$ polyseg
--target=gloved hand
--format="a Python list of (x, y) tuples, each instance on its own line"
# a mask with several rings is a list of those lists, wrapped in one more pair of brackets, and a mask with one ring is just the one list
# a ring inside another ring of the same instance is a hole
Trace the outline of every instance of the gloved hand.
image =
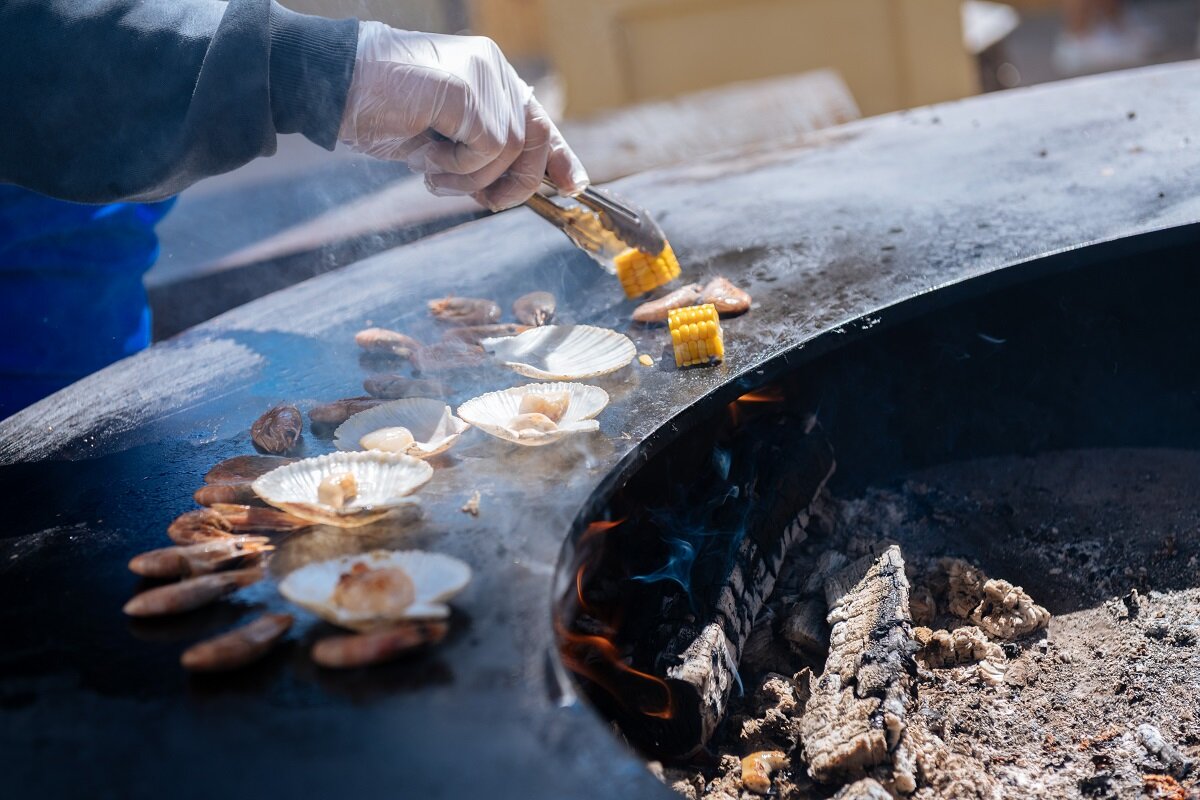
[(497, 210), (519, 204), (530, 196), (547, 173), (564, 194), (576, 194), (589, 184), (586, 171), (537, 100), (494, 43), (486, 38), (442, 35), (398, 30), (377, 22), (363, 22), (360, 27), (356, 64), (338, 139), (355, 150), (380, 158), (406, 161), (410, 168), (426, 174), (426, 184), (434, 194), (470, 194), (484, 206)]

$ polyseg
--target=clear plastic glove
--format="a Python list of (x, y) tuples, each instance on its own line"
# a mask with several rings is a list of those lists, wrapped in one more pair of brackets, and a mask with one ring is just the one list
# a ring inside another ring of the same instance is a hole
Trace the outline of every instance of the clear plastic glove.
[(442, 35), (397, 30), (376, 21), (360, 24), (356, 64), (338, 139), (359, 152), (385, 159), (405, 161), (410, 168), (426, 174), (426, 184), (434, 194), (468, 194), (493, 211), (522, 203), (538, 188), (545, 174), (566, 194), (575, 194), (588, 186), (588, 175), (528, 86), (518, 76), (494, 42), (486, 38)]

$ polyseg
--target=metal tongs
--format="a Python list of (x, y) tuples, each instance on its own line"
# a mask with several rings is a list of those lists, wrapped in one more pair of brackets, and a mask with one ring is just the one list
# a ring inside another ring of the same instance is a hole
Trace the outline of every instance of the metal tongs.
[[(666, 239), (660, 227), (646, 211), (595, 187), (589, 187), (570, 199), (576, 201), (575, 205), (560, 205), (544, 195), (535, 193), (525, 202), (531, 209), (564, 232), (574, 243), (590, 255), (609, 272), (615, 272), (613, 258), (632, 247), (652, 257), (658, 257), (666, 247)], [(557, 192), (557, 188), (547, 177), (542, 183)]]

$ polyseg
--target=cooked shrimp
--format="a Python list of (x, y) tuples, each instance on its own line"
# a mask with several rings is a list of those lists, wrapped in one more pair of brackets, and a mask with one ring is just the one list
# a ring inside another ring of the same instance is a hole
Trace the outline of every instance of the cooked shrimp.
[(222, 671), (236, 669), (249, 664), (261, 658), (269, 652), (272, 646), (284, 636), (294, 622), (290, 614), (264, 614), (253, 622), (208, 640), (196, 644), (184, 651), (181, 657), (181, 666), (192, 671)]
[(495, 302), (485, 299), (458, 297), (452, 296), (429, 301), (428, 306), (431, 314), (440, 321), (457, 325), (480, 325), (498, 322), (501, 316), (501, 309)]
[(441, 641), (448, 631), (448, 623), (441, 621), (408, 623), (395, 628), (365, 634), (329, 637), (318, 641), (313, 647), (311, 655), (314, 662), (325, 668), (351, 668), (381, 663), (395, 658), (407, 652)]
[(129, 563), (129, 569), (136, 574), (154, 578), (165, 578), (208, 574), (237, 562), (273, 549), (266, 537), (252, 536), (232, 536), (185, 546), (167, 547), (146, 552), (134, 557)]
[(168, 537), (177, 544), (188, 545), (220, 539), (233, 538), (233, 526), (217, 511), (205, 508), (185, 513), (172, 522), (167, 531)]
[(124, 613), (137, 617), (165, 615), (181, 613), (201, 607), (228, 595), (239, 589), (257, 582), (265, 575), (261, 568), (251, 568), (201, 576), (149, 590), (135, 596), (124, 605)]

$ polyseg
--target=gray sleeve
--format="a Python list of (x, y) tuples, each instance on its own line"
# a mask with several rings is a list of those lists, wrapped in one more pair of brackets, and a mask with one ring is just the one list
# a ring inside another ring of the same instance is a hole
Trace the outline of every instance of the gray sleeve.
[(323, 147), (333, 148), (354, 66), (358, 26), (355, 20), (331, 20), (294, 13), (269, 0), (0, 0), (0, 183), (13, 183), (56, 197), (83, 202), (106, 202), (121, 199), (158, 199), (172, 195), (201, 178), (234, 169), (256, 157), (275, 153), (277, 134), (299, 132)]

